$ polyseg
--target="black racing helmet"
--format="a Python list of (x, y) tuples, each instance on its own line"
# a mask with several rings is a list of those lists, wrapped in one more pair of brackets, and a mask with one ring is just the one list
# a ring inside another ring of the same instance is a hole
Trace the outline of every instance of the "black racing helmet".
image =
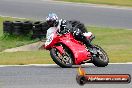
[(46, 18), (46, 20), (47, 24), (51, 27), (55, 27), (58, 23), (59, 21), (58, 16), (54, 13), (50, 13)]

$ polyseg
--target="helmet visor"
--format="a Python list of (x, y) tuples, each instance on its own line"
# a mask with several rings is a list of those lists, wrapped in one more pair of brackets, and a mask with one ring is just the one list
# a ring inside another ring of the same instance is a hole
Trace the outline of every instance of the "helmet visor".
[(49, 26), (54, 26), (55, 22), (56, 21), (50, 20), (48, 20), (47, 23)]

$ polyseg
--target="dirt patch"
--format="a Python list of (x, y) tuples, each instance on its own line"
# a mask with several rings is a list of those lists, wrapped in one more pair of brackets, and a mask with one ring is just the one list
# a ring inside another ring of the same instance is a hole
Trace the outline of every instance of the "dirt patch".
[(42, 44), (43, 46), (45, 42), (40, 41), (35, 43), (34, 43), (22, 46), (14, 48), (4, 50), (3, 52), (11, 52), (24, 51), (34, 51), (42, 49)]

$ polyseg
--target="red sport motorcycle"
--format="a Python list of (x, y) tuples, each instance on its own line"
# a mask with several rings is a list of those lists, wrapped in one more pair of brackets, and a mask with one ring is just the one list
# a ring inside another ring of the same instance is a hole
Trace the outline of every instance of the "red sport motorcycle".
[[(72, 65), (78, 65), (87, 63), (91, 63), (91, 62), (96, 66), (100, 67), (104, 67), (108, 65), (109, 61), (109, 59), (106, 53), (100, 46), (96, 45), (95, 46), (94, 50), (93, 48), (94, 54), (92, 54), (82, 42), (75, 40), (72, 34), (71, 33), (67, 33), (62, 35), (58, 34), (57, 31), (56, 27), (52, 27), (47, 30), (47, 32), (46, 41), (43, 47), (48, 50), (50, 51), (51, 58), (52, 58), (55, 63), (61, 67), (66, 68), (72, 67)], [(86, 33), (83, 34), (88, 38), (91, 39), (92, 33), (90, 32)]]

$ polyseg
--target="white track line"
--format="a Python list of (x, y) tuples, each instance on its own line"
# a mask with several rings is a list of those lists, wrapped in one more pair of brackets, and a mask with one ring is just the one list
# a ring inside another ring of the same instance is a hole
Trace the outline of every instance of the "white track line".
[(128, 62), (126, 63), (108, 63), (111, 64), (132, 64), (132, 62)]
[(18, 17), (8, 16), (0, 15), (0, 17), (7, 17), (12, 18), (23, 19), (29, 19), (27, 18)]
[[(31, 66), (45, 66), (43, 67), (53, 66), (53, 67), (58, 65), (54, 64), (30, 64), (28, 65), (0, 65), (0, 67), (18, 67)], [(128, 64), (132, 65), (132, 62), (127, 62), (129, 63), (108, 63), (111, 64), (118, 64), (116, 65), (120, 64), (118, 65), (123, 64), (125, 64), (123, 65)], [(82, 64), (82, 66), (87, 66), (85, 65), (89, 66), (93, 66), (93, 64), (91, 63), (85, 63), (87, 64)], [(80, 66), (78, 65), (73, 65), (76, 66)]]
[(0, 65), (0, 67), (20, 67), (33, 66), (45, 66), (43, 67), (52, 66), (58, 66), (55, 64), (31, 64), (27, 65)]

